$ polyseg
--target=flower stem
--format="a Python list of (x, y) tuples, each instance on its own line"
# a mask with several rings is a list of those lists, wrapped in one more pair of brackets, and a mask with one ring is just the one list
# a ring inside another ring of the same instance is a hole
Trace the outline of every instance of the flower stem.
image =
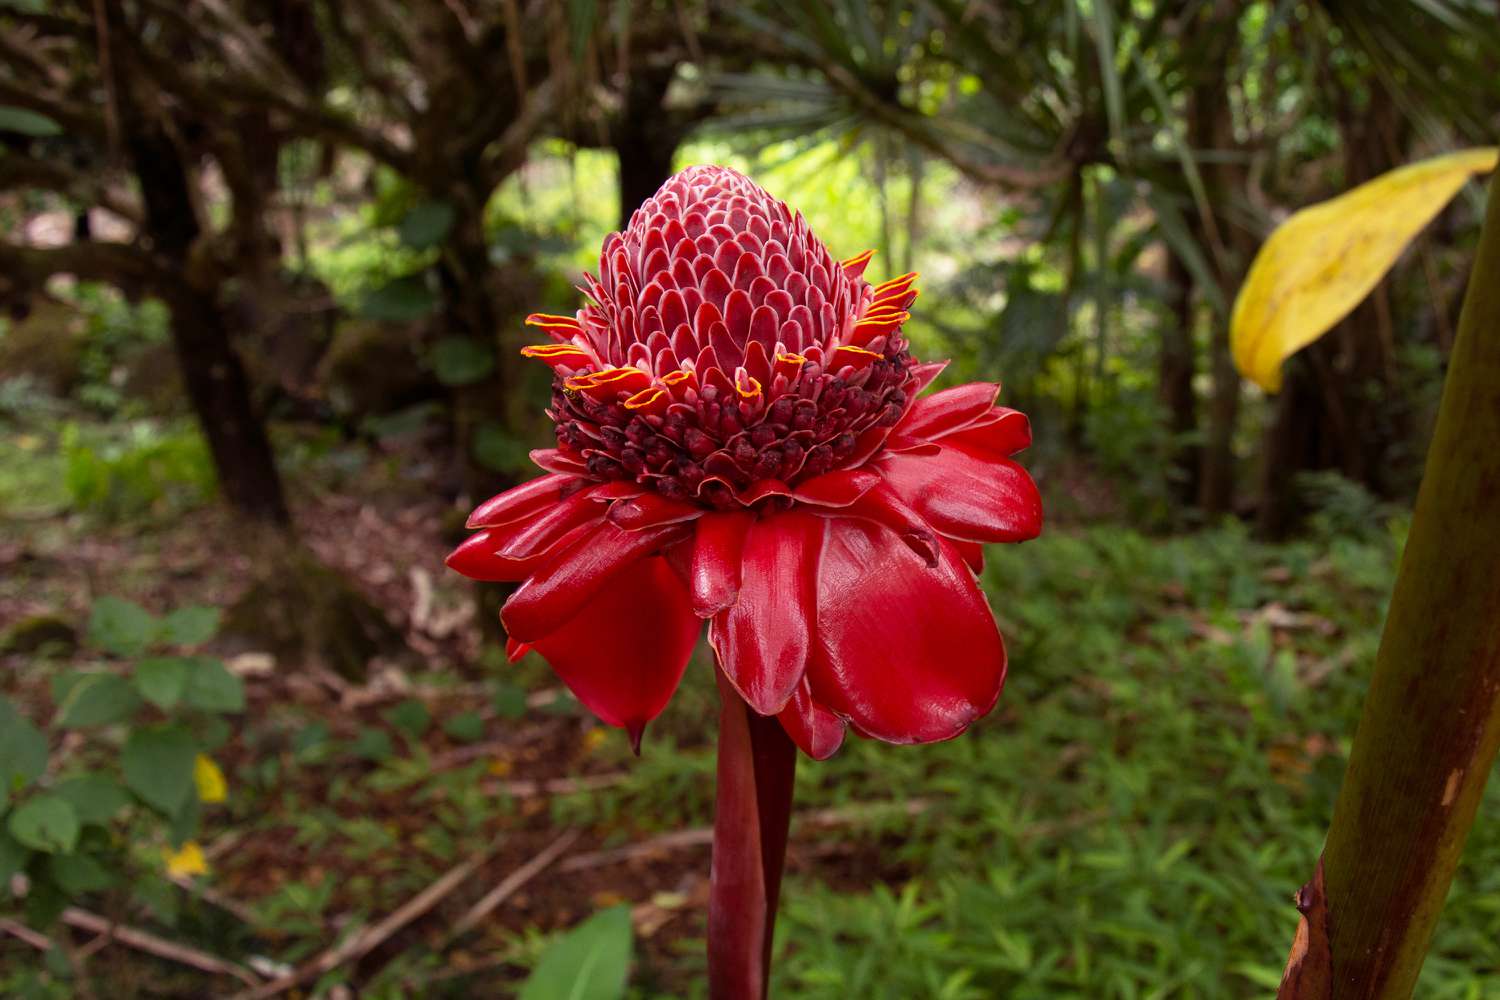
[(763, 1000), (767, 995), (773, 932), (788, 834), (796, 764), (796, 749), (776, 718), (762, 716), (750, 709), (721, 672), (717, 671), (721, 702), (715, 820), (708, 925), (708, 958), (710, 993), (713, 1000)]

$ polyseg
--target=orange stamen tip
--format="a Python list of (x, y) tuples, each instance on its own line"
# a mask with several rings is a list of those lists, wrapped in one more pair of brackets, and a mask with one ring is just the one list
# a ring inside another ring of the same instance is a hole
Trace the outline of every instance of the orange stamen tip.
[(577, 345), (567, 344), (544, 344), (542, 345), (529, 345), (521, 348), (520, 353), (523, 357), (549, 360), (572, 356), (587, 356), (587, 352)]
[(903, 284), (908, 285), (912, 284), (919, 276), (919, 272), (912, 271), (883, 282), (875, 287), (877, 295), (883, 291), (891, 289)]
[(840, 261), (840, 267), (847, 268), (868, 262), (877, 251), (874, 249), (869, 249), (853, 257)]
[(807, 359), (803, 356), (799, 354), (786, 352), (776, 354), (775, 361), (778, 363), (785, 363), (800, 366), (807, 363)]
[(569, 327), (575, 329), (581, 329), (581, 325), (576, 317), (539, 313), (534, 313), (527, 316), (525, 320), (526, 325), (542, 327)]
[(862, 367), (883, 356), (879, 353), (851, 345), (841, 345), (834, 350), (833, 359), (836, 365), (849, 364)]
[(664, 402), (667, 395), (666, 390), (659, 386), (651, 386), (636, 393), (625, 400), (624, 405), (626, 409), (632, 410), (649, 409), (655, 404)]
[[(741, 377), (736, 380), (736, 389), (740, 396), (746, 399), (753, 399), (760, 396), (762, 391), (761, 383), (754, 377), (742, 373)], [(748, 387), (743, 383), (748, 383)]]
[(674, 386), (686, 382), (696, 382), (696, 376), (694, 372), (680, 369), (671, 372), (662, 377), (663, 385)]
[(855, 325), (854, 329), (877, 326), (899, 326), (910, 318), (910, 314), (904, 311), (888, 310), (868, 314)]

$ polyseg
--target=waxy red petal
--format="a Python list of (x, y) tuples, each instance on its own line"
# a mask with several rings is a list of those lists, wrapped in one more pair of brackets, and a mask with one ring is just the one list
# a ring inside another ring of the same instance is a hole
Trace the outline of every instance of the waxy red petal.
[(934, 439), (961, 429), (983, 417), (993, 408), (1000, 387), (993, 383), (969, 383), (918, 398), (891, 434), (889, 444), (892, 448)]
[(548, 474), (536, 478), (495, 496), (480, 504), (470, 515), (466, 523), (467, 529), (487, 528), (518, 521), (560, 500), (563, 487), (576, 482), (572, 477), (558, 474)]
[(1029, 447), (1033, 441), (1029, 419), (1021, 412), (1010, 408), (997, 406), (993, 408), (990, 415), (959, 431), (942, 439), (942, 445), (961, 444), (978, 451), (987, 452), (1002, 457), (1008, 457)]
[(736, 602), (713, 617), (709, 635), (723, 672), (752, 709), (763, 715), (773, 715), (783, 708), (802, 679), (808, 657), (817, 589), (817, 566), (826, 521), (797, 509), (756, 520), (750, 527), (743, 546), (741, 584)]
[(608, 519), (618, 526), (631, 530), (638, 530), (697, 519), (705, 513), (705, 509), (698, 505), (670, 499), (654, 493), (645, 493), (637, 497), (613, 503), (609, 508)]
[(797, 501), (818, 506), (843, 507), (853, 503), (880, 482), (880, 476), (876, 471), (861, 468), (834, 471), (805, 481), (797, 486), (792, 494)]
[(607, 512), (607, 507), (593, 496), (593, 488), (588, 488), (577, 492), (530, 518), (491, 530), (499, 545), (499, 553), (506, 558), (521, 559), (551, 550), (562, 537), (581, 525), (601, 520)]
[(640, 531), (629, 531), (602, 521), (598, 528), (567, 549), (554, 555), (520, 586), (502, 608), (501, 619), (508, 633), (523, 642), (533, 642), (554, 632), (583, 607), (615, 572), (683, 536), (687, 532), (682, 526), (674, 525)]
[(1043, 514), (1039, 492), (1027, 471), (1015, 462), (975, 450), (963, 444), (946, 444), (938, 454), (929, 456), (891, 455), (878, 461), (887, 483), (937, 531), (950, 537), (980, 542), (1018, 542), (1036, 537), (1041, 529)]
[(691, 613), (686, 590), (662, 558), (647, 556), (612, 574), (586, 603), (554, 631), (531, 644), (583, 703), (608, 724), (627, 728), (637, 749), (642, 728), (664, 708), (679, 684), (702, 625)]
[(830, 518), (819, 573), (816, 643), (807, 671), (813, 697), (869, 735), (892, 743), (918, 743), (952, 738), (994, 706), (1005, 676), (1005, 650), (986, 600), (950, 542), (942, 541), (938, 568), (929, 570), (888, 530), (853, 518)]
[(755, 516), (749, 512), (709, 513), (697, 521), (689, 576), (694, 613), (707, 619), (735, 602), (741, 579), (741, 556), (746, 535)]
[(814, 760), (826, 760), (842, 746), (847, 726), (841, 718), (813, 698), (805, 676), (778, 717), (786, 732), (801, 750)]
[(922, 557), (929, 567), (935, 567), (938, 559), (938, 546), (936, 534), (922, 516), (907, 504), (888, 486), (883, 483), (866, 493), (855, 503), (839, 511), (840, 515), (867, 519), (893, 530), (909, 548)]

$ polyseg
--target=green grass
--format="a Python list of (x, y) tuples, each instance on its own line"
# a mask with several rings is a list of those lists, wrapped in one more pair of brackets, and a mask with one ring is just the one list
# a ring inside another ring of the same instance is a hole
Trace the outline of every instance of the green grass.
[[(801, 998), (1260, 997), (1274, 991), (1297, 918), (1291, 894), (1309, 877), (1327, 824), (1373, 656), (1403, 529), (1398, 523), (1388, 535), (1265, 547), (1228, 528), (1172, 539), (1148, 538), (1117, 527), (1055, 533), (1025, 546), (993, 550), (985, 579), (1010, 644), (1012, 673), (999, 710), (968, 734), (947, 744), (907, 749), (854, 740), (832, 761), (800, 767), (798, 807), (923, 797), (933, 804), (913, 819), (894, 812), (851, 835), (887, 875), (864, 891), (794, 875), (784, 895), (775, 995)], [(1488, 796), (1417, 995), (1479, 998), (1500, 994), (1500, 794)], [(584, 804), (598, 818), (619, 811), (671, 823), (706, 820), (708, 751), (672, 752), (670, 743), (706, 723), (708, 698), (699, 678), (662, 720), (668, 738), (649, 742), (638, 779), (622, 791)]]

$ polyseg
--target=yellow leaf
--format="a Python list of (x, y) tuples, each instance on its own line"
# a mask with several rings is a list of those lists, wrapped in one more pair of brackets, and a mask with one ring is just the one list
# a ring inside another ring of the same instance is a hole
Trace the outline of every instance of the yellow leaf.
[(164, 847), (163, 852), (167, 874), (171, 877), (185, 877), (206, 874), (208, 870), (205, 858), (201, 847), (196, 841), (188, 840), (177, 851)]
[(199, 799), (203, 804), (224, 802), (227, 797), (227, 783), (222, 772), (216, 763), (209, 757), (201, 753), (196, 756), (194, 767), (194, 777)]
[(1231, 342), (1234, 361), (1241, 373), (1273, 393), (1281, 387), (1281, 366), (1286, 358), (1319, 338), (1348, 313), (1374, 288), (1419, 231), (1443, 208), (1472, 176), (1495, 169), (1500, 149), (1487, 147), (1450, 153), (1393, 170), (1338, 197), (1296, 212), (1274, 231), (1257, 256), (1236, 301), (1231, 320)]

